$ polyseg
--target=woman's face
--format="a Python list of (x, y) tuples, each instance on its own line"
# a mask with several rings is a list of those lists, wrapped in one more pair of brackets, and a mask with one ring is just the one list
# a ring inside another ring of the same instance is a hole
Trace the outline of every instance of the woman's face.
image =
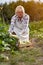
[(16, 13), (19, 18), (22, 18), (23, 16), (23, 11), (17, 11), (17, 13)]

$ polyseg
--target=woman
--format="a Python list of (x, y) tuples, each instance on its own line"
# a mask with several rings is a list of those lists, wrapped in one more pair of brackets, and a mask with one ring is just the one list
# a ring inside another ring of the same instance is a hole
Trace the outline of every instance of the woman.
[(11, 24), (9, 29), (9, 33), (12, 34), (16, 35), (15, 34), (18, 36), (19, 40), (23, 41), (24, 42), (29, 41), (29, 26), (28, 28), (29, 20), (29, 15), (26, 14), (23, 6), (19, 5), (20, 6), (17, 6), (15, 10), (15, 14), (12, 18), (11, 20)]

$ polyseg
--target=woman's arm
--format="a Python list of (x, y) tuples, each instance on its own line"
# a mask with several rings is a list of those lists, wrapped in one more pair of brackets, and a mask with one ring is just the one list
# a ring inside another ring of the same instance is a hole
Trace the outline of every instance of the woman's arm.
[(28, 15), (24, 17), (23, 21), (23, 25), (22, 34), (24, 34), (27, 30), (29, 23), (29, 15)]
[(8, 31), (10, 34), (14, 32), (13, 31), (15, 24), (15, 14), (11, 19), (11, 23)]

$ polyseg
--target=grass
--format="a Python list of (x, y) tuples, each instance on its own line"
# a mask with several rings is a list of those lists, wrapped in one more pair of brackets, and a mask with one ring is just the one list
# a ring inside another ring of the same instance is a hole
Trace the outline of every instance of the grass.
[(39, 21), (35, 22), (36, 21), (32, 22), (31, 22), (29, 26), (30, 28), (30, 36), (31, 38), (35, 37), (39, 38), (43, 38), (43, 21)]
[[(43, 54), (41, 52), (41, 48), (27, 48), (29, 49), (25, 49), (20, 51), (15, 51), (14, 55), (11, 54), (11, 56), (10, 60), (11, 58), (10, 63), (12, 65), (18, 65), (16, 64), (20, 65), (18, 64), (22, 65), (20, 64), (25, 65), (27, 64), (28, 65), (35, 65), (35, 64), (39, 65), (39, 63), (42, 64), (41, 61), (42, 63), (43, 59), (42, 61), (40, 60), (39, 62), (39, 58), (43, 57)], [(13, 59), (12, 60), (12, 58), (13, 58)]]

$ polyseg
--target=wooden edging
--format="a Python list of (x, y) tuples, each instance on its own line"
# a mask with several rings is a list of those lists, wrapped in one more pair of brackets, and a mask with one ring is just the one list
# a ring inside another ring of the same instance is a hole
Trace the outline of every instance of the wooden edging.
[(31, 47), (34, 45), (31, 44), (19, 44), (19, 48)]

